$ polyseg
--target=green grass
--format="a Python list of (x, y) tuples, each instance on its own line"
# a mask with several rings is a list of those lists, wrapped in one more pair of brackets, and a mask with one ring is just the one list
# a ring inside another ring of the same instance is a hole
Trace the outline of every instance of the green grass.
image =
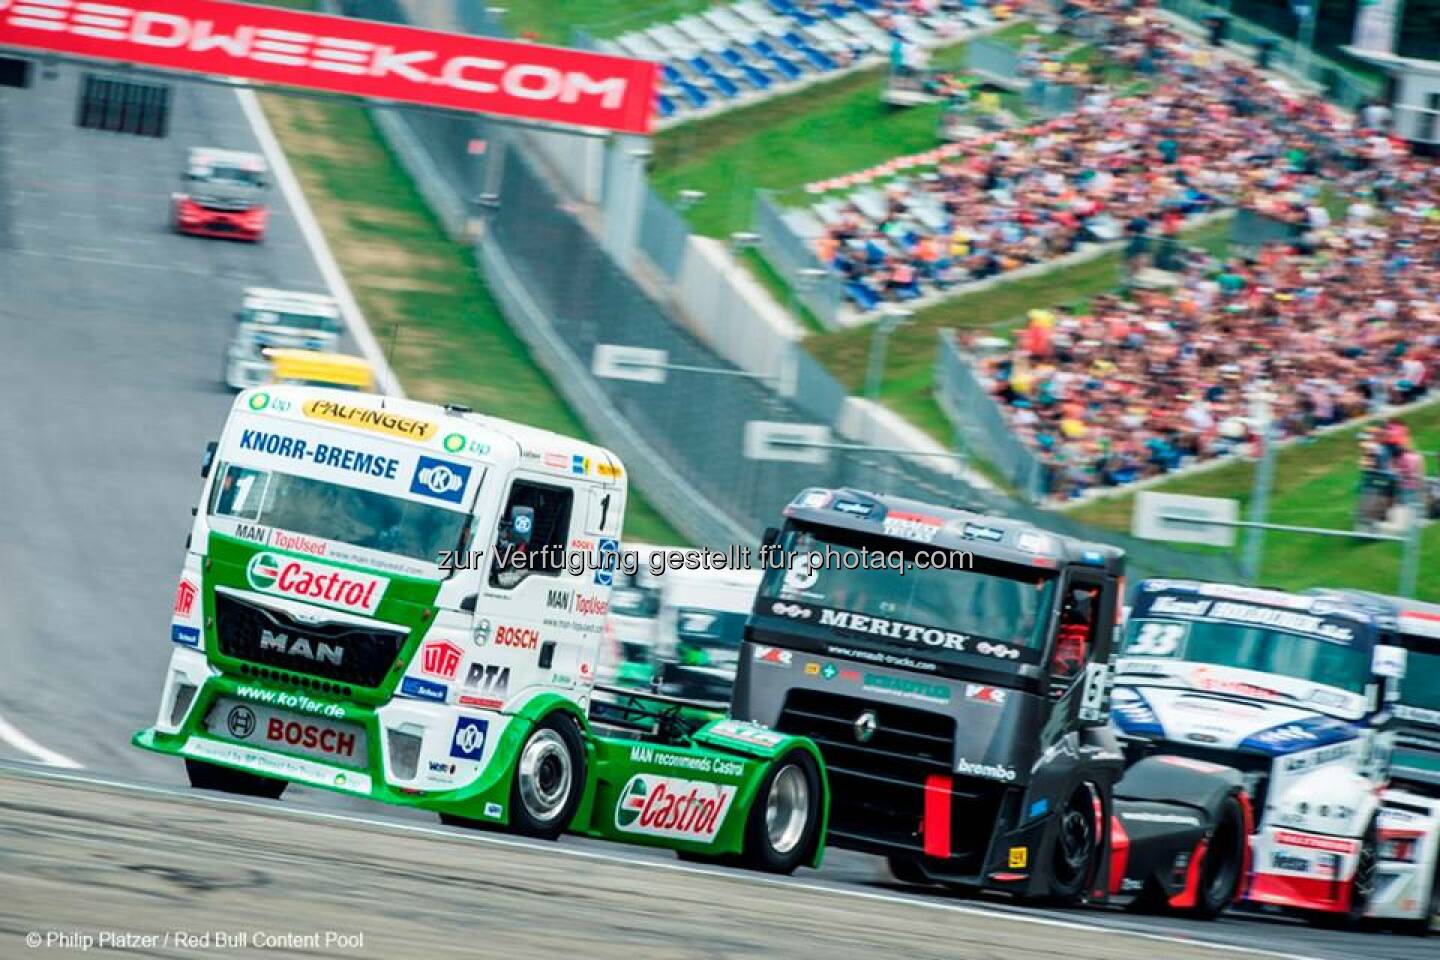
[[(427, 401), (464, 403), (476, 410), (580, 438), (588, 435), (504, 319), (478, 275), (467, 248), (450, 240), (423, 202), (410, 179), (388, 151), (363, 107), (269, 95), (262, 97), (265, 110), (323, 228), (334, 253), (375, 334), (410, 397)], [(628, 537), (656, 543), (684, 543), (683, 539), (633, 488), (624, 530)]]
[[(895, 108), (879, 102), (889, 67), (882, 66), (859, 71), (798, 91), (665, 130), (656, 139), (651, 183), (664, 196), (672, 198), (684, 189), (703, 190), (707, 197), (685, 212), (693, 230), (717, 238), (750, 227), (756, 189), (791, 192), (812, 181), (854, 172), (896, 157), (935, 148), (942, 104)], [(963, 43), (933, 52), (932, 65), (939, 69), (963, 64)], [(1017, 101), (1008, 97), (1004, 105), (1014, 110)]]
[[(1286, 524), (1351, 529), (1359, 489), (1357, 426), (1308, 443), (1290, 445), (1278, 455), (1268, 521)], [(1401, 549), (1399, 544), (1340, 540), (1309, 535), (1269, 532), (1265, 538), (1261, 582), (1289, 590), (1315, 586), (1346, 586), (1393, 594), (1398, 590)], [(1243, 516), (1250, 499), (1255, 467), (1249, 463), (1236, 463), (1176, 479), (1154, 488), (1165, 492), (1231, 498), (1241, 501)], [(1128, 530), (1133, 509), (1133, 493), (1091, 502), (1069, 512), (1074, 518), (1115, 530)], [(1440, 564), (1425, 563), (1440, 550), (1440, 524), (1433, 524), (1423, 532), (1418, 595), (1427, 600), (1440, 600)], [(1440, 447), (1440, 405), (1430, 405), (1404, 416), (1420, 449), (1433, 451)], [(1237, 552), (1246, 534), (1238, 533)]]
[(531, 32), (546, 42), (565, 44), (569, 42), (572, 28), (579, 27), (597, 38), (607, 38), (702, 11), (713, 5), (713, 0), (652, 0), (642, 3), (626, 0), (504, 0), (496, 5), (505, 7), (504, 21), (516, 36)]

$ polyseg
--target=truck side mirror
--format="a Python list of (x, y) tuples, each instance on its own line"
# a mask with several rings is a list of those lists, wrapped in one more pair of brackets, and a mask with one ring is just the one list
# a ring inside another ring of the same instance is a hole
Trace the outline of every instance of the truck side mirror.
[(1372, 654), (1372, 675), (1383, 679), (1383, 690), (1382, 699), (1384, 703), (1392, 703), (1400, 700), (1401, 682), (1407, 671), (1408, 653), (1406, 648), (1382, 644), (1375, 647)]
[(217, 441), (211, 441), (207, 444), (201, 467), (200, 474), (202, 479), (208, 478), (213, 465), (218, 446)]
[(1374, 647), (1372, 655), (1372, 665), (1371, 672), (1376, 676), (1383, 677), (1394, 680), (1402, 679), (1407, 671), (1408, 652), (1406, 648), (1382, 644)]

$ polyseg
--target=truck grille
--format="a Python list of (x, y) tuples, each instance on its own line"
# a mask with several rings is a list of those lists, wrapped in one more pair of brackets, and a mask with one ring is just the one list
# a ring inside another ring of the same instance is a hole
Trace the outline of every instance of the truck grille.
[[(805, 735), (817, 744), (825, 760), (832, 798), (829, 834), (832, 844), (870, 852), (923, 854), (924, 784), (932, 774), (952, 775), (954, 759), (954, 719), (946, 715), (813, 690), (793, 689), (788, 694), (776, 727), (785, 733)], [(945, 865), (947, 872), (979, 874), (998, 812), (1004, 787), (957, 776), (953, 781), (951, 808), (952, 859)], [(873, 736), (862, 744), (855, 734), (856, 720), (867, 710), (875, 712), (876, 726)]]
[(251, 663), (280, 668), (362, 687), (378, 687), (394, 664), (406, 638), (406, 631), (366, 628), (344, 623), (303, 623), (280, 611), (250, 603), (218, 592), (215, 598), (216, 634), (221, 654)]

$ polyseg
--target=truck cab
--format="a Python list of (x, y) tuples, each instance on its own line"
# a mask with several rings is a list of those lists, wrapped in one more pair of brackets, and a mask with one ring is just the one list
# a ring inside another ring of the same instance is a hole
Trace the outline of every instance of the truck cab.
[[(274, 796), (294, 781), (465, 818), (543, 833), (546, 803), (565, 775), (575, 743), (543, 726), (559, 712), (583, 730), (612, 574), (604, 563), (567, 563), (567, 552), (615, 555), (627, 496), (623, 470), (610, 452), (591, 444), (454, 408), (332, 390), (279, 385), (241, 392), (208, 463), (177, 590), (171, 628), (173, 650), (155, 725), (137, 735), (137, 745), (184, 757), (194, 785)], [(531, 810), (517, 810), (512, 775), (522, 755), (534, 775)]]
[(189, 150), (181, 189), (172, 195), (172, 213), (174, 229), (183, 234), (260, 242), (265, 234), (269, 214), (267, 202), (268, 172), (264, 158), (254, 153), (197, 146)]
[[(1390, 782), (1406, 671), (1405, 658), (1374, 605), (1339, 591), (1307, 596), (1229, 584), (1157, 579), (1139, 583), (1117, 662), (1111, 711), (1129, 763), (1159, 752), (1239, 769), (1255, 801), (1256, 829), (1251, 841), (1254, 869), (1245, 895), (1250, 901), (1351, 922), (1367, 916), (1400, 916), (1391, 902), (1396, 876), (1383, 839), (1390, 801), (1384, 792)], [(1425, 814), (1426, 830), (1433, 831), (1433, 815)], [(1408, 916), (1417, 917), (1421, 908), (1412, 902)]]
[(264, 354), (267, 349), (283, 348), (330, 353), (336, 352), (342, 325), (336, 300), (325, 295), (254, 287), (245, 289), (226, 356), (224, 382), (235, 391), (270, 383), (272, 363)]
[(664, 574), (659, 614), (657, 620), (657, 681), (661, 693), (723, 705), (730, 702), (746, 621), (752, 609), (761, 577), (761, 570), (696, 570), (676, 569)]
[(784, 527), (767, 535), (767, 567), (745, 633), (732, 706), (732, 716), (810, 737), (825, 757), (832, 789), (831, 844), (885, 856), (897, 876), (1009, 889), (1024, 895), (1074, 900), (1085, 894), (1110, 839), (1113, 787), (1121, 772), (1121, 754), (1105, 725), (1110, 649), (1122, 588), (1123, 554), (1113, 547), (1077, 541), (1020, 522), (852, 489), (808, 489), (784, 510)]
[(1440, 916), (1440, 605), (1409, 599), (1351, 590), (1313, 591), (1369, 607), (1377, 618), (1381, 643), (1404, 651), (1405, 672), (1390, 708), (1389, 728), (1394, 736), (1387, 786), (1382, 795), (1378, 833), (1380, 862), (1376, 890), (1367, 911), (1367, 917), (1397, 918), (1418, 933), (1428, 933), (1435, 917)]
[(627, 550), (635, 556), (635, 567), (632, 573), (623, 567), (616, 571), (604, 627), (604, 642), (598, 670), (601, 683), (628, 689), (653, 690), (656, 676), (657, 619), (659, 615), (663, 578), (651, 572), (649, 559), (655, 551), (666, 549), (642, 544), (627, 544)]

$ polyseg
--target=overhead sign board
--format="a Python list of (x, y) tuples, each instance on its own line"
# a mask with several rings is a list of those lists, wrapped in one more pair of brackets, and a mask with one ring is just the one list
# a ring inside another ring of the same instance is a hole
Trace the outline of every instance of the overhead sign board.
[(49, 52), (387, 100), (637, 134), (650, 132), (659, 70), (656, 63), (589, 52), (422, 29), (379, 22), (215, 0), (131, 0), (121, 3), (80, 0), (0, 0), (0, 46)]
[(1237, 501), (1230, 499), (1161, 493), (1142, 491), (1136, 495), (1132, 523), (1132, 535), (1139, 538), (1225, 547), (1234, 546), (1236, 527), (1225, 525), (1239, 520), (1239, 506)]
[(745, 426), (743, 452), (746, 459), (795, 462), (822, 465), (828, 461), (832, 441), (830, 428), (820, 424), (762, 421), (747, 421)]
[(663, 384), (666, 380), (668, 357), (667, 351), (657, 349), (606, 344), (596, 344), (592, 360), (592, 371), (597, 377)]

